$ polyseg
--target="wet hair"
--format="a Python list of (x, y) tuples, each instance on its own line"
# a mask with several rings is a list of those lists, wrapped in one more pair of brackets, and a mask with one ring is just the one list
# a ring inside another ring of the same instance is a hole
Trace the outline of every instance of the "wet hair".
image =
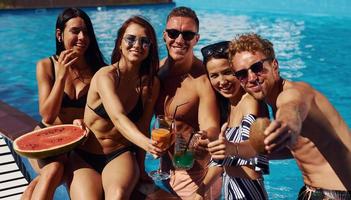
[(195, 12), (195, 11), (190, 8), (182, 6), (181, 7), (177, 7), (172, 10), (167, 17), (167, 21), (165, 22), (168, 22), (170, 18), (175, 17), (186, 17), (190, 18), (194, 20), (196, 24), (196, 30), (198, 33), (199, 29), (199, 20)]
[(258, 52), (259, 52), (263, 53), (266, 57), (271, 59), (271, 60), (275, 59), (275, 53), (273, 48), (273, 44), (268, 40), (267, 39), (263, 39), (260, 35), (253, 33), (247, 33), (245, 34), (238, 35), (230, 42), (229, 47), (229, 60), (231, 61), (237, 52), (238, 53), (246, 51), (253, 53)]
[(125, 32), (127, 28), (130, 24), (137, 24), (145, 28), (147, 37), (150, 39), (151, 43), (148, 55), (145, 60), (143, 60), (140, 68), (139, 75), (139, 76), (143, 76), (146, 75), (149, 77), (148, 81), (148, 86), (151, 87), (153, 81), (153, 77), (155, 77), (159, 68), (159, 63), (158, 48), (156, 34), (154, 29), (150, 23), (145, 19), (139, 16), (133, 16), (125, 21), (119, 29), (117, 33), (117, 37), (115, 40), (115, 45), (111, 58), (111, 64), (115, 63), (120, 60), (121, 56), (120, 46)]
[[(99, 48), (95, 35), (92, 23), (88, 15), (82, 10), (78, 8), (67, 8), (60, 13), (57, 19), (55, 32), (56, 34), (56, 29), (59, 29), (63, 34), (65, 27), (66, 29), (66, 24), (70, 19), (78, 17), (82, 18), (85, 24), (87, 29), (87, 33), (89, 37), (90, 41), (89, 47), (86, 51), (84, 56), (87, 62), (91, 67), (93, 71), (94, 72), (98, 71), (100, 68), (106, 65), (104, 58)], [(57, 37), (55, 37), (56, 39), (56, 55), (60, 55), (61, 52), (65, 50), (64, 43), (58, 41)]]

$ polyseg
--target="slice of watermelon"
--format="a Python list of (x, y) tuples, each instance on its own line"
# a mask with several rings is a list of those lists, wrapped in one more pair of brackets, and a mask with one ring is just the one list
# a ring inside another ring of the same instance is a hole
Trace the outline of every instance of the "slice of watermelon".
[(14, 150), (19, 154), (26, 157), (35, 158), (40, 159), (61, 154), (70, 151), (86, 139), (86, 132), (79, 126), (74, 125), (70, 124), (65, 124), (63, 125), (57, 125), (42, 129), (32, 131), (21, 136), (16, 139), (13, 143)]

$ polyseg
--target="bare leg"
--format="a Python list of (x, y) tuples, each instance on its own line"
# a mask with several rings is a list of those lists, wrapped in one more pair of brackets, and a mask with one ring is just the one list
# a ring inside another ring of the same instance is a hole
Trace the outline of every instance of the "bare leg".
[(21, 197), (21, 200), (31, 200), (32, 195), (33, 191), (35, 188), (37, 184), (39, 179), (39, 174), (36, 178), (31, 181), (25, 190)]
[(39, 178), (37, 183), (33, 191), (32, 198), (32, 199), (39, 200), (46, 200), (53, 199), (53, 196), (56, 189), (60, 184), (63, 176), (64, 168), (64, 167), (63, 163), (54, 161), (46, 165), (41, 169)]
[(98, 200), (103, 199), (103, 192), (101, 180), (101, 175), (93, 169), (79, 157), (79, 156), (72, 152), (70, 158), (70, 164), (67, 168), (68, 173), (70, 177), (67, 183), (70, 195), (71, 200)]
[(125, 199), (129, 199), (132, 192), (139, 178), (139, 169), (134, 155), (130, 152), (125, 152), (117, 157), (107, 164), (102, 173), (102, 181), (105, 194), (105, 200), (119, 199), (123, 200)]
[(28, 186), (24, 192), (22, 199), (48, 200), (53, 198), (54, 192), (61, 182), (63, 176), (64, 166), (64, 161), (66, 158), (65, 154), (62, 156), (53, 158), (46, 160), (42, 160), (30, 159), (30, 162), (35, 171), (39, 174)]

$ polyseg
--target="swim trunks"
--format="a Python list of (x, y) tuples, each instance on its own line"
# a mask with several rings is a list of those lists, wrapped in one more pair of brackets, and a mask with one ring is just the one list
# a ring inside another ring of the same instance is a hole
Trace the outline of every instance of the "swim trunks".
[(298, 196), (298, 200), (319, 200), (323, 199), (332, 200), (351, 200), (351, 191), (330, 190), (327, 189), (317, 188), (310, 186), (306, 185), (301, 188), (299, 193)]

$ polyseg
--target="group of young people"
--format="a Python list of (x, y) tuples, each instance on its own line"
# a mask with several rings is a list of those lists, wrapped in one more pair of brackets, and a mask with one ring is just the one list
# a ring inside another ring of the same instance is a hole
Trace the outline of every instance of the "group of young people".
[[(156, 33), (150, 23), (142, 17), (134, 16), (125, 21), (118, 30), (110, 65), (106, 65), (98, 46), (91, 21), (85, 12), (76, 8), (65, 9), (58, 17), (56, 25), (56, 54), (37, 63), (37, 73), (40, 113), (42, 117), (40, 127), (71, 123), (76, 119), (83, 119), (74, 123), (85, 125), (89, 132), (87, 142), (67, 154), (42, 160), (30, 160), (39, 175), (31, 182), (21, 199), (52, 199), (57, 186), (65, 181), (71, 199), (132, 199), (137, 185), (152, 181), (145, 172), (144, 161), (146, 152), (163, 157), (162, 169), (170, 172), (171, 176), (164, 183), (172, 195), (180, 199), (213, 199), (219, 197), (210, 191), (215, 182), (222, 178), (223, 195), (225, 199), (268, 199), (262, 175), (269, 172), (268, 159), (294, 157), (302, 173), (305, 184), (298, 195), (298, 199), (351, 199), (351, 137), (349, 127), (325, 96), (306, 83), (289, 81), (279, 75), (279, 65), (271, 42), (253, 33), (238, 35), (232, 40), (209, 45), (201, 49), (203, 61), (196, 57), (193, 49), (200, 39), (198, 18), (192, 8), (178, 7), (169, 12), (163, 36), (169, 55), (159, 62)], [(150, 139), (149, 134), (150, 123), (154, 113), (177, 119), (177, 128), (183, 131), (190, 129), (201, 130), (206, 133), (195, 145), (195, 162), (191, 170), (176, 170), (172, 165), (172, 147), (164, 150), (157, 147), (157, 142)], [(264, 143), (268, 155), (259, 155), (248, 142), (251, 124), (259, 117), (269, 117), (268, 106), (272, 109), (274, 118), (264, 132), (266, 136)]]

